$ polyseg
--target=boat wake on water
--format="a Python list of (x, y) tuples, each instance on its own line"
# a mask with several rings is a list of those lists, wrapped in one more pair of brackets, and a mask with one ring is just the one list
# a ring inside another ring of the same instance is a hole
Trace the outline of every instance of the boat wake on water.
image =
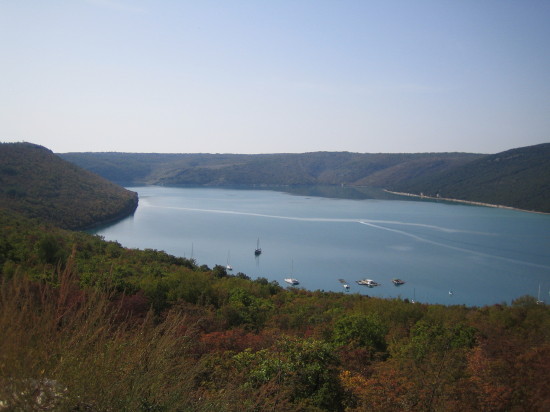
[(192, 208), (169, 206), (160, 206), (147, 203), (146, 207), (181, 210), (191, 212), (238, 215), (275, 219), (308, 222), (349, 223), (357, 223), (377, 229), (395, 233), (414, 239), (417, 241), (431, 244), (437, 246), (481, 257), (500, 260), (520, 265), (546, 269), (550, 269), (550, 266), (496, 255), (489, 254), (440, 242), (434, 241), (403, 230), (388, 227), (382, 225), (391, 225), (417, 227), (425, 228), (441, 232), (450, 233), (460, 233), (473, 234), (487, 236), (496, 236), (493, 233), (481, 232), (458, 229), (426, 224), (388, 220), (357, 219), (351, 218), (332, 218), (304, 217), (286, 216), (237, 211), (231, 210)]
[(428, 243), (437, 246), (465, 253), (472, 254), (477, 256), (500, 260), (516, 264), (546, 269), (550, 269), (550, 266), (514, 259), (501, 256), (484, 253), (473, 250), (450, 245), (440, 242), (433, 241), (414, 234), (409, 233), (405, 231), (386, 227), (375, 224), (370, 221), (359, 221), (359, 223), (368, 226), (378, 229), (400, 234), (414, 239), (420, 242)]
[(301, 217), (263, 214), (250, 212), (245, 212), (230, 210), (213, 209), (193, 208), (166, 206), (160, 206), (147, 204), (146, 207), (162, 208), (195, 212), (222, 214), (238, 215), (277, 219), (310, 222), (325, 222), (348, 223), (375, 224), (384, 224), (408, 226), (421, 227), (448, 233), (462, 233), (483, 235), (490, 236), (495, 236), (495, 234), (491, 233), (473, 231), (458, 229), (426, 224), (399, 221), (385, 220), (355, 219), (357, 218), (332, 218), (310, 217)]

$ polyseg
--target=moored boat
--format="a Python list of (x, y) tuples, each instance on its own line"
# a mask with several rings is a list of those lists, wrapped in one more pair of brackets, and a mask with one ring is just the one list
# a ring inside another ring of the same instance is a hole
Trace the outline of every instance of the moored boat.
[(355, 281), (360, 285), (361, 285), (369, 287), (379, 286), (380, 284), (377, 282), (371, 279), (361, 279), (363, 280)]
[(342, 285), (342, 286), (346, 291), (350, 289), (350, 287), (348, 283), (345, 279), (338, 279), (338, 280)]
[(233, 269), (232, 265), (231, 267), (229, 260), (230, 262), (230, 252), (228, 252), (227, 262), (226, 269), (228, 271), (232, 271)]
[(405, 282), (402, 280), (398, 278), (394, 278), (393, 280), (392, 278), (392, 281), (395, 286), (399, 286), (404, 284)]
[(295, 286), (293, 285), (298, 285), (299, 283), (299, 281), (297, 279), (293, 278), (285, 278), (284, 281), (289, 284)]

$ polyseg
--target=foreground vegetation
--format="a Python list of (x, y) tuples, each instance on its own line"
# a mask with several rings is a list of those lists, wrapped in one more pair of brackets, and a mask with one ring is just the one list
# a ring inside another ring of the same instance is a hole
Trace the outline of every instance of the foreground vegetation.
[(386, 300), (357, 295), (285, 289), (265, 279), (249, 280), (245, 274), (228, 275), (222, 267), (210, 268), (154, 250), (132, 250), (84, 233), (71, 232), (6, 211), (0, 211), (0, 247), (0, 407), (11, 410), (244, 411), (286, 410), (291, 411), (379, 411), (550, 410), (550, 310), (530, 297), (522, 297), (512, 304), (477, 308), (417, 304), (398, 299)]
[[(33, 145), (0, 146), (0, 410), (113, 411), (434, 411), (550, 411), (550, 310), (530, 297), (522, 297), (511, 304), (477, 308), (418, 304), (399, 299), (387, 300), (355, 295), (287, 289), (264, 278), (251, 280), (244, 274), (229, 275), (223, 266), (199, 266), (194, 260), (172, 256), (158, 250), (134, 250), (89, 234), (62, 229), (96, 222), (135, 204), (133, 194), (58, 160), (50, 151)], [(7, 157), (8, 149), (18, 152)]]

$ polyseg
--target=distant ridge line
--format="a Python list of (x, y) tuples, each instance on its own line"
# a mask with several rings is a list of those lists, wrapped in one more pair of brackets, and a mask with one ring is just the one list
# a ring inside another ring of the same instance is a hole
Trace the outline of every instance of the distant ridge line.
[(256, 155), (220, 154), (152, 154), (76, 153), (60, 154), (61, 157), (114, 182), (125, 186), (142, 185), (181, 186), (232, 186), (236, 185), (261, 186), (330, 186), (371, 187), (399, 193), (422, 193), (427, 197), (494, 207), (506, 207), (524, 211), (550, 212), (550, 142), (537, 145), (518, 148), (495, 154), (457, 153), (385, 153), (315, 152), (299, 154), (260, 154)]

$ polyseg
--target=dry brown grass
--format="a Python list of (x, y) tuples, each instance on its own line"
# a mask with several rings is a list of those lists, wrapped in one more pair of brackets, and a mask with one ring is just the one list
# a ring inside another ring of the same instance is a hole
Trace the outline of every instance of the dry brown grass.
[(155, 320), (151, 313), (137, 323), (120, 320), (120, 314), (109, 295), (103, 292), (81, 290), (77, 285), (74, 267), (70, 258), (66, 268), (58, 271), (57, 286), (35, 281), (22, 274), (1, 282), (0, 290), (0, 410), (92, 410), (96, 411), (179, 410), (197, 410), (191, 396), (194, 373), (194, 361), (188, 356), (189, 336), (182, 333), (186, 318), (172, 311), (160, 322)]

